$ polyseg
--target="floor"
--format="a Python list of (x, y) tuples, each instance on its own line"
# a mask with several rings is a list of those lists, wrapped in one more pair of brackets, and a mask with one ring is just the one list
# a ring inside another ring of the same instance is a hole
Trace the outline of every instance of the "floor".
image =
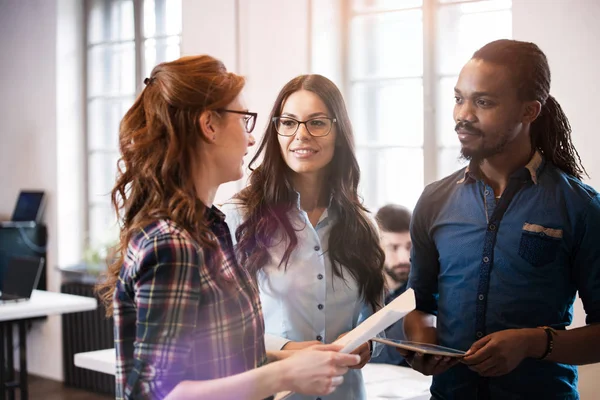
[[(114, 396), (104, 395), (66, 387), (60, 382), (50, 380), (34, 376), (29, 376), (29, 400), (103, 400), (114, 399)], [(16, 400), (21, 400), (17, 390)]]

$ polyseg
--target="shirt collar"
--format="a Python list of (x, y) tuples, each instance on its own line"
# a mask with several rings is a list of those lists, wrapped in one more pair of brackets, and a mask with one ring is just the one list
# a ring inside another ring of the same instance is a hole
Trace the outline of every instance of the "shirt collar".
[[(538, 178), (542, 171), (545, 164), (544, 159), (540, 152), (536, 150), (536, 151), (528, 163), (524, 167), (529, 173), (531, 179), (534, 184), (538, 184)], [(458, 184), (473, 182), (477, 181), (479, 178), (479, 171), (477, 165), (469, 164), (465, 169), (464, 173), (461, 179), (456, 182)]]
[[(330, 218), (335, 218), (336, 214), (337, 215), (335, 211), (335, 207), (332, 207), (333, 199), (333, 194), (330, 194), (328, 205), (325, 211), (322, 216), (321, 215), (320, 222), (316, 225), (318, 225), (325, 221), (329, 221)], [(297, 210), (299, 211), (301, 210), (300, 193), (296, 191), (294, 191), (294, 193), (296, 197), (296, 202)]]
[[(296, 191), (294, 191), (294, 193), (296, 197), (296, 205), (298, 209), (301, 209), (300, 197), (300, 193)], [(329, 200), (327, 208), (328, 210), (329, 208), (330, 210), (333, 199), (333, 194), (330, 194)]]
[(213, 205), (212, 207), (206, 207), (205, 205), (205, 214), (206, 218), (209, 223), (221, 223), (225, 221), (225, 214), (219, 210), (216, 206)]

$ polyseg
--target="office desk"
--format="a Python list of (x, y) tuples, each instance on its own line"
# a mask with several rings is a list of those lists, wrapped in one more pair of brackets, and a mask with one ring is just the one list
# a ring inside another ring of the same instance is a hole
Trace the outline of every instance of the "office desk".
[(369, 363), (362, 369), (368, 400), (430, 400), (430, 395), (429, 389), (431, 385), (432, 378), (406, 367), (384, 364)]
[(101, 350), (75, 354), (74, 361), (75, 366), (82, 368), (113, 375), (115, 374), (116, 362), (116, 352), (114, 348), (111, 349)]
[[(34, 290), (30, 300), (21, 302), (0, 304), (0, 400), (13, 400), (15, 396), (15, 388), (20, 388), (20, 400), (28, 400), (27, 375), (26, 323), (31, 319), (50, 315), (70, 313), (93, 310), (97, 308), (97, 301), (93, 298), (44, 291)], [(13, 326), (18, 326), (19, 346), (19, 381), (15, 381), (14, 358)]]
[[(430, 400), (429, 390), (431, 383), (431, 377), (427, 377), (411, 369), (392, 365), (382, 364), (368, 364), (362, 369), (366, 388), (367, 400)], [(116, 354), (114, 349), (101, 350), (77, 354), (74, 357), (74, 364), (79, 367), (108, 374), (115, 374), (115, 362)]]

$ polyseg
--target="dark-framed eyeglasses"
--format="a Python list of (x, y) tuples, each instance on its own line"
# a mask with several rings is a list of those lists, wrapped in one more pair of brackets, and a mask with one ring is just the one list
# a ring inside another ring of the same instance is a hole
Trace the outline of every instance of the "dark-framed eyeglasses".
[(305, 121), (300, 121), (292, 117), (281, 116), (277, 117), (273, 117), (272, 121), (278, 134), (285, 137), (293, 136), (297, 131), (300, 125), (304, 124), (307, 130), (311, 136), (318, 137), (327, 136), (331, 131), (333, 124), (337, 122), (336, 118), (322, 117), (311, 118)]
[(257, 117), (257, 113), (244, 111), (225, 109), (218, 109), (215, 111), (220, 112), (225, 112), (238, 114), (243, 115), (245, 115), (244, 122), (245, 120), (245, 128), (247, 132), (247, 133), (251, 133), (255, 127)]

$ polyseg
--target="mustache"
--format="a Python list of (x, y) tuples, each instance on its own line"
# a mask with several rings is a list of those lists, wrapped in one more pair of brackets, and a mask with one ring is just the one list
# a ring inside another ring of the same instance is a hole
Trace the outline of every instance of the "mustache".
[(411, 269), (410, 268), (410, 264), (408, 263), (399, 263), (401, 264), (396, 264), (392, 266), (387, 266), (385, 267), (389, 270), (394, 270), (397, 268)]
[(482, 131), (474, 127), (473, 127), (471, 123), (467, 121), (461, 121), (456, 124), (455, 129), (456, 133), (460, 129), (464, 130), (471, 134), (478, 135), (483, 135)]

